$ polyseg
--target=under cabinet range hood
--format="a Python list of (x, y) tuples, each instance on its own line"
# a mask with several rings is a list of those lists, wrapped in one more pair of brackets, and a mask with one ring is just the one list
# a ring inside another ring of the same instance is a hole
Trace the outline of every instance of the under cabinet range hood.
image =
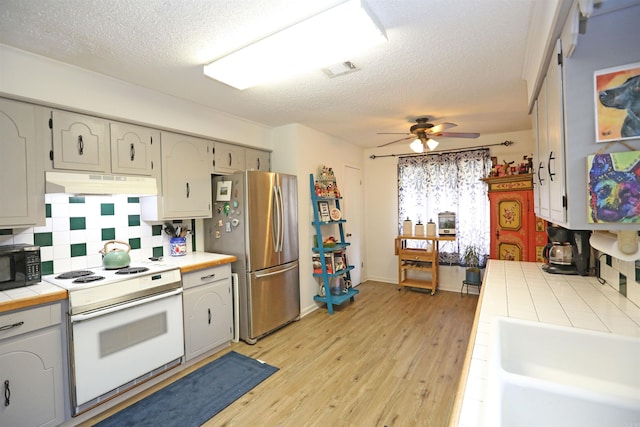
[(142, 196), (155, 195), (158, 193), (156, 179), (152, 177), (106, 175), (90, 173), (46, 172), (45, 173), (46, 184), (45, 187), (45, 193), (64, 193), (82, 195), (105, 195), (122, 194)]

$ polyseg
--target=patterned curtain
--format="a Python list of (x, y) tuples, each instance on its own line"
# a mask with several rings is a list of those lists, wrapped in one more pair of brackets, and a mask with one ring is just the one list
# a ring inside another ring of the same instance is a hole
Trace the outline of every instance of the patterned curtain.
[[(463, 263), (460, 256), (468, 245), (475, 245), (480, 248), (482, 254), (486, 254), (481, 261), (481, 267), (485, 265), (489, 254), (490, 234), (489, 202), (487, 194), (487, 185), (479, 179), (488, 176), (491, 169), (490, 151), (486, 149), (402, 157), (398, 160), (398, 232), (402, 230), (402, 222), (408, 218), (415, 224), (419, 221), (424, 224), (431, 220), (438, 224), (438, 213), (447, 211), (456, 213), (456, 242), (440, 242), (440, 262), (444, 265), (459, 265)], [(417, 247), (424, 246), (426, 242), (412, 241)]]

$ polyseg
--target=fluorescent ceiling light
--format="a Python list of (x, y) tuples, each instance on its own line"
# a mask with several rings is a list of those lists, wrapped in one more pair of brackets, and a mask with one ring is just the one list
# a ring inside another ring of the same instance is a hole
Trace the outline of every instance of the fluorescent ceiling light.
[(414, 152), (418, 153), (422, 153), (424, 150), (424, 146), (421, 140), (418, 138), (419, 139), (415, 139), (410, 145), (410, 147)]
[(348, 60), (349, 56), (358, 53), (367, 48), (386, 41), (385, 33), (368, 12), (361, 0), (350, 0), (275, 33), (204, 66), (204, 74), (214, 79), (241, 90), (261, 83), (284, 78), (305, 71)]

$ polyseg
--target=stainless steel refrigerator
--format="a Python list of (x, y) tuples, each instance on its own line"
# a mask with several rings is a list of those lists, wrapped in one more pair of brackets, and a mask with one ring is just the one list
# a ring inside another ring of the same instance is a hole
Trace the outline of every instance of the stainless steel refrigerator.
[(204, 220), (205, 234), (205, 251), (209, 252), (236, 255), (237, 259), (232, 265), (232, 269), (238, 276), (239, 338), (252, 345), (261, 337), (299, 318), (300, 311), (298, 223), (297, 210), (297, 180), (295, 175), (256, 171), (245, 171), (226, 176), (216, 176), (212, 177), (213, 201), (213, 218)]

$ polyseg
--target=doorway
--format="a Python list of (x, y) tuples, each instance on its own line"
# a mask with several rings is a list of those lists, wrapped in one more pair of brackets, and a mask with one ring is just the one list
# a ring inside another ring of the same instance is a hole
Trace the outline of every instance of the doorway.
[(345, 240), (350, 243), (347, 253), (349, 264), (355, 267), (350, 273), (352, 285), (356, 286), (360, 284), (362, 280), (363, 261), (362, 256), (363, 220), (363, 202), (362, 179), (362, 171), (358, 166), (345, 165), (344, 169), (345, 175), (345, 184), (343, 188), (343, 199), (341, 205), (346, 221), (345, 226)]

